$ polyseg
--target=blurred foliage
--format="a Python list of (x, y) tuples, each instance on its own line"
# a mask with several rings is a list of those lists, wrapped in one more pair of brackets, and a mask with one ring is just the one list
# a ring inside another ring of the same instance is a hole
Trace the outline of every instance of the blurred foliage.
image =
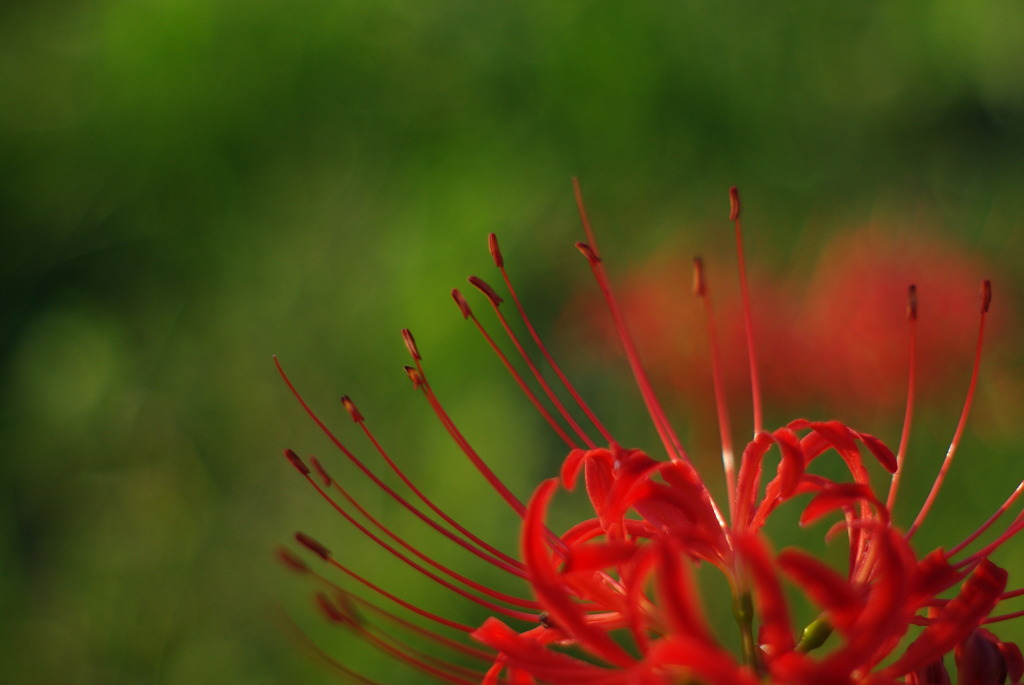
[[(745, 2), (323, 2), (156, 0), (43, 0), (0, 7), (0, 254), (4, 472), (0, 493), (0, 659), (7, 682), (72, 684), (331, 681), (288, 637), (306, 588), (275, 565), (270, 552), (297, 527), (362, 550), (277, 456), (282, 446), (328, 451), (286, 391), (270, 363), (276, 352), (315, 406), (343, 427), (333, 393), (349, 392), (421, 479), (512, 547), (516, 532), (485, 496), (406, 385), (400, 326), (415, 329), (439, 394), (513, 488), (523, 494), (562, 457), (446, 297), (465, 274), (490, 267), (483, 236), (496, 229), (531, 310), (549, 332), (569, 286), (588, 276), (570, 244), (579, 236), (568, 179), (580, 175), (608, 254), (625, 266), (684, 230), (719, 241), (729, 184), (744, 189), (752, 258), (784, 270), (797, 240), (823, 245), (832, 230), (883, 213), (900, 217), (927, 214), (1007, 274), (1020, 266), (1024, 171), (1024, 7), (1017, 1), (893, 3)], [(979, 456), (958, 482), (951, 527), (991, 510), (986, 482), (1013, 482), (1007, 442), (975, 436), (967, 446)], [(621, 426), (637, 426), (639, 403), (621, 389), (621, 371), (576, 370), (597, 404)], [(943, 439), (923, 430), (922, 454), (941, 455)], [(392, 674), (385, 682), (418, 682), (414, 675)]]

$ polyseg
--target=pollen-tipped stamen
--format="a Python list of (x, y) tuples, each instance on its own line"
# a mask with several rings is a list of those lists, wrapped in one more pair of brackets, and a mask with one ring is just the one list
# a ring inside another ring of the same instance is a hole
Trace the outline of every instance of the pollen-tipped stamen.
[[(331, 487), (338, 491), (352, 507), (378, 530), (425, 563), (465, 586), (499, 601), (508, 603), (522, 608), (540, 610), (537, 602), (500, 592), (460, 574), (426, 554), (390, 529), (368, 511), (339, 483), (324, 470), (317, 460), (313, 457), (312, 462), (325, 483), (324, 487)], [(352, 519), (339, 502), (314, 483), (317, 490), (334, 508), (375, 542), (381, 544), (378, 538)]]
[(574, 178), (573, 185), (580, 218), (589, 243), (576, 242), (576, 246), (588, 261), (612, 318), (632, 373), (640, 391), (646, 407), (670, 459), (689, 462), (688, 456), (667, 418), (641, 362), (635, 342), (625, 322), (620, 306), (611, 289), (611, 284), (598, 251), (596, 238), (587, 215), (578, 180)]
[[(462, 624), (421, 608), (386, 591), (345, 567), (328, 556), (325, 560), (333, 567), (341, 566), (340, 570), (350, 578), (396, 605), (412, 613), (439, 625), (464, 633), (471, 633), (476, 628)], [(311, 577), (326, 588), (341, 593), (347, 593), (341, 586), (311, 568), (307, 567), (302, 573)], [(365, 598), (359, 597), (359, 601), (368, 605), (377, 606)], [(285, 560), (286, 554), (279, 553), (279, 558)], [(290, 562), (285, 561), (290, 568), (294, 568)], [(287, 556), (295, 556), (286, 550)], [(300, 534), (307, 538), (305, 534), (297, 533), (296, 540)]]
[(510, 297), (531, 337), (548, 364), (576, 403), (608, 444), (616, 444), (614, 438), (580, 395), (547, 348), (527, 314), (525, 308), (521, 302), (505, 267), (496, 235), (492, 233), (489, 236), (489, 248), (495, 263), (501, 273)]
[(974, 362), (968, 390), (958, 424), (938, 474), (928, 495), (916, 519), (905, 535), (908, 539), (912, 537), (923, 521), (931, 507), (942, 485), (954, 457), (965, 427), (973, 401), (978, 379), (983, 345), (985, 324), (991, 301), (991, 283), (987, 280), (983, 280), (981, 288), (981, 299), (980, 316)]
[(753, 331), (752, 314), (744, 252), (741, 220), (740, 218), (741, 208), (738, 189), (734, 186), (730, 188), (730, 220), (734, 223), (737, 257), (744, 317), (744, 325), (747, 347), (750, 374), (753, 412), (754, 436), (763, 431), (763, 417), (760, 386)]
[[(285, 383), (304, 410), (330, 440), (357, 468), (379, 488), (411, 513), (453, 541), (457, 541), (457, 536), (445, 530), (435, 521), (409, 502), (383, 481), (352, 452), (325, 424), (306, 402), (285, 372), (278, 359), (274, 357), (275, 364)], [(490, 552), (501, 559), (489, 560), (486, 555), (473, 551), (479, 556), (517, 575), (522, 575), (522, 565), (513, 558), (486, 544), (477, 537), (470, 534), (446, 515), (440, 513), (439, 509), (432, 506), (443, 518), (476, 543), (481, 544)], [(289, 454), (289, 458), (300, 471), (306, 467), (296, 455), (294, 459)], [(384, 453), (378, 444), (378, 451)]]
[(415, 515), (441, 534), (489, 563), (520, 577), (524, 576), (523, 566), (520, 561), (495, 547), (470, 531), (447, 513), (423, 492), (415, 484), (388, 454), (370, 429), (362, 415), (348, 396), (343, 396), (341, 401), (378, 453), (408, 488), (429, 508), (466, 539), (460, 537), (426, 515), (416, 507), (410, 509)]
[[(428, 382), (417, 350), (413, 356), (415, 367), (409, 375), (413, 380), (415, 389), (421, 390), (449, 434), (477, 470), (481, 473), (491, 486), (512, 509), (521, 516), (525, 513), (525, 505), (515, 496), (472, 447), (443, 407)], [(411, 335), (406, 328), (402, 335), (408, 339)]]
[[(493, 611), (524, 620), (534, 620), (534, 615), (506, 608), (487, 599), (476, 595), (429, 570), (394, 547), (363, 525), (322, 487), (311, 475), (307, 473), (306, 478), (322, 497), (326, 501), (353, 526), (361, 533), (393, 556), (424, 576), (466, 599)], [(331, 561), (332, 556), (324, 547), (304, 534), (298, 541), (325, 560)], [(391, 533), (393, 538), (414, 554), (432, 565), (438, 566), (438, 562), (431, 561), (423, 554)], [(460, 582), (471, 585), (480, 585), (441, 566), (440, 570), (453, 576)], [(531, 607), (535, 604), (506, 596), (500, 601), (509, 601), (515, 599), (516, 604), (524, 603)], [(354, 500), (331, 479), (332, 484), (345, 494), (350, 503), (354, 504)], [(478, 591), (495, 598), (496, 592), (487, 588)], [(362, 508), (355, 505), (365, 516), (375, 522)]]
[[(566, 433), (562, 426), (555, 419), (533, 391), (473, 312), (458, 289), (453, 289), (452, 295), (464, 316), (472, 322), (507, 370), (521, 390), (537, 411), (571, 450), (579, 446), (574, 439)], [(576, 425), (575, 430), (590, 448), (594, 445)], [(503, 321), (497, 302), (488, 297), (494, 309)], [(516, 346), (523, 357), (529, 361), (522, 349), (516, 341)], [(556, 405), (564, 418), (566, 415), (565, 409)], [(530, 365), (536, 378), (540, 374)]]
[(897, 468), (892, 476), (886, 503), (886, 508), (891, 512), (895, 504), (898, 489), (903, 472), (903, 468), (911, 430), (914, 403), (916, 380), (916, 365), (917, 309), (917, 292), (916, 285), (911, 284), (908, 289), (907, 310), (908, 332), (908, 371), (907, 394), (903, 426), (896, 456)]
[[(513, 331), (506, 318), (500, 308), (501, 300), (489, 296), (488, 299), (495, 313), (507, 335), (530, 370), (535, 379), (551, 402), (563, 418), (585, 445), (592, 448), (596, 446), (594, 442), (579, 425), (569, 412), (526, 352), (518, 337)], [(486, 294), (494, 290), (480, 278), (471, 275), (469, 282)]]
[(727, 488), (730, 519), (735, 526), (736, 486), (735, 461), (728, 412), (722, 378), (720, 354), (711, 298), (708, 289), (702, 259), (696, 256), (693, 261), (693, 284), (694, 294), (702, 300), (711, 359), (711, 366), (718, 423), (720, 435), (723, 465)]

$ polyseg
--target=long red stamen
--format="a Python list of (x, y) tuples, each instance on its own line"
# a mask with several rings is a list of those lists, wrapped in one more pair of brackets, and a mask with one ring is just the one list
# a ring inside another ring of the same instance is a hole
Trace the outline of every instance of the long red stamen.
[(697, 257), (693, 259), (694, 271), (694, 278), (693, 282), (694, 294), (703, 301), (711, 360), (713, 382), (721, 444), (723, 465), (728, 494), (730, 518), (735, 525), (736, 486), (735, 459), (723, 382), (721, 372), (721, 361), (712, 304), (705, 277), (702, 259)]
[(415, 368), (406, 367), (415, 389), (421, 389), (434, 411), (452, 438), (475, 467), (509, 506), (521, 516), (525, 513), (525, 506), (508, 488), (476, 452), (443, 408), (428, 382), (422, 367), (421, 357), (409, 330), (404, 328), (403, 335), (415, 363)]
[[(310, 542), (317, 543), (306, 535), (301, 533), (296, 533), (296, 540), (305, 547), (309, 549), (326, 561), (333, 567), (361, 585), (409, 611), (438, 624), (466, 633), (474, 632), (474, 628), (449, 619), (421, 608), (414, 604), (402, 599), (378, 586), (350, 569), (336, 560), (324, 549), (325, 554), (321, 554), (319, 549), (310, 546)], [(325, 582), (331, 583), (325, 579)]]
[[(350, 616), (345, 609), (337, 607), (330, 598), (320, 593), (316, 598), (321, 610), (329, 619), (350, 629), (369, 645), (375, 649), (415, 669), (449, 683), (460, 685), (475, 685), (484, 674), (468, 667), (461, 666), (414, 648), (395, 636), (366, 625)], [(343, 603), (349, 604), (348, 596), (343, 594), (339, 597)]]
[[(316, 603), (328, 619), (348, 627), (364, 638), (369, 638), (371, 631), (375, 637), (432, 663), (453, 673), (478, 678), (482, 674), (462, 666), (455, 665), (435, 656), (429, 656), (420, 651), (408, 647), (401, 638), (365, 621), (359, 610), (368, 610), (399, 629), (419, 636), (436, 645), (484, 662), (493, 661), (495, 654), (460, 642), (437, 631), (414, 623), (384, 609), (372, 602), (346, 590), (313, 570), (283, 547), (279, 552), (279, 557), (291, 568), (309, 576), (337, 598), (337, 604), (322, 592), (315, 594)], [(348, 679), (366, 685), (377, 685), (376, 681), (371, 680), (335, 661), (293, 625), (296, 638), (304, 646)], [(419, 612), (422, 616), (448, 624), (452, 623), (425, 612)], [(303, 542), (314, 545), (319, 556), (321, 546), (311, 539)], [(465, 626), (465, 632), (469, 632), (469, 627)]]
[[(499, 592), (487, 586), (466, 577), (432, 558), (391, 530), (370, 513), (339, 483), (329, 475), (314, 457), (311, 462), (325, 484), (336, 489), (345, 499), (354, 508), (375, 527), (408, 551), (432, 567), (465, 585), (496, 600), (524, 608), (539, 610), (540, 607), (537, 602)], [(365, 532), (365, 528), (355, 522), (339, 503), (321, 488), (307, 473), (307, 478), (320, 494), (325, 499), (350, 522), (357, 526), (361, 532)], [(380, 544), (375, 536), (369, 534), (369, 538)]]
[[(352, 603), (381, 617), (385, 620), (402, 628), (421, 635), (430, 640), (475, 659), (490, 660), (494, 658), (493, 652), (489, 652), (455, 640), (433, 629), (416, 624), (385, 609), (373, 601), (347, 590), (309, 567), (289, 550), (282, 548), (278, 550), (278, 557), (290, 568), (310, 577), (324, 588)], [(387, 599), (409, 611), (436, 624), (464, 633), (471, 633), (474, 629), (468, 626), (455, 622), (406, 602), (374, 586), (360, 577), (357, 582), (376, 591)], [(308, 542), (319, 544), (302, 534), (307, 540), (302, 543), (306, 547)], [(346, 574), (350, 577), (357, 578), (356, 574), (346, 570)]]
[(660, 403), (657, 399), (649, 379), (643, 367), (634, 341), (627, 327), (619, 305), (612, 291), (610, 282), (598, 251), (596, 239), (587, 215), (578, 180), (574, 178), (573, 185), (580, 217), (589, 243), (577, 243), (576, 246), (587, 259), (610, 312), (633, 375), (652, 420), (666, 450), (671, 459), (689, 462), (689, 458), (669, 422)]
[(993, 616), (984, 619), (981, 623), (986, 625), (989, 624), (1019, 618), (1024, 616), (1024, 609), (1019, 611)]
[(299, 634), (295, 639), (301, 647), (310, 652), (312, 656), (334, 671), (339, 676), (360, 685), (384, 685), (378, 681), (365, 677), (338, 661), (301, 632), (299, 628), (295, 627), (295, 632)]
[[(389, 496), (413, 514), (442, 534), (457, 542), (457, 536), (447, 532), (428, 516), (409, 502), (383, 481), (370, 469), (335, 435), (309, 406), (284, 371), (276, 356), (273, 361), (286, 384), (304, 410), (338, 449), (369, 479)], [(514, 559), (485, 544), (487, 549), (505, 561), (489, 560), (497, 565), (517, 575), (522, 575), (522, 565)], [(471, 535), (447, 516), (431, 505), (446, 520), (478, 544), (482, 544), (481, 539)], [(385, 456), (392, 468), (396, 468), (391, 460)], [(355, 410), (358, 417), (357, 422), (361, 422), (362, 416)], [(484, 555), (474, 552), (478, 556), (487, 559)], [(383, 450), (377, 445), (378, 450), (383, 454)], [(403, 474), (402, 479), (408, 483)]]
[(496, 296), (492, 288), (480, 278), (471, 275), (468, 281), (487, 296), (490, 303), (504, 330), (542, 389), (563, 418), (586, 445), (592, 448), (596, 445), (579, 425), (569, 412), (526, 352), (518, 337), (513, 331), (500, 308), (501, 298)]
[(885, 507), (891, 512), (894, 506), (898, 489), (903, 472), (903, 467), (910, 435), (914, 403), (916, 377), (917, 290), (915, 285), (911, 284), (908, 289), (907, 316), (909, 333), (908, 354), (908, 372), (907, 395), (903, 426), (896, 456), (897, 462), (897, 468), (891, 478), (889, 491)]
[[(371, 431), (366, 423), (365, 419), (348, 396), (343, 396), (341, 402), (384, 460), (408, 488), (425, 504), (441, 518), (467, 539), (462, 539), (427, 516), (414, 507), (414, 514), (441, 534), (481, 558), (517, 576), (525, 577), (522, 562), (503, 552), (468, 530), (443, 510), (418, 488), (399, 466), (395, 463)], [(477, 549), (471, 545), (470, 541), (481, 548)], [(490, 554), (482, 553), (481, 549)]]
[[(483, 674), (444, 661), (411, 648), (391, 636), (382, 637), (360, 624), (356, 623), (324, 595), (318, 595), (317, 600), (322, 611), (329, 619), (353, 630), (365, 643), (387, 655), (417, 670), (440, 679), (445, 682), (461, 685), (474, 685)], [(462, 676), (471, 677), (475, 680), (469, 680)]]
[(931, 507), (939, 491), (954, 457), (965, 427), (975, 393), (979, 373), (984, 334), (984, 330), (991, 299), (991, 283), (986, 279), (981, 285), (981, 313), (974, 362), (969, 387), (959, 422), (944, 459), (930, 492), (913, 524), (907, 532), (906, 537), (910, 539), (923, 521)]
[(501, 273), (509, 294), (523, 322), (537, 347), (572, 398), (599, 432), (608, 444), (615, 444), (615, 440), (596, 415), (582, 398), (549, 351), (536, 330), (519, 298), (505, 267), (496, 236), (492, 232), (489, 236), (489, 248), (495, 263)]
[(343, 593), (350, 601), (380, 616), (385, 620), (404, 629), (422, 636), (445, 647), (475, 659), (486, 661), (494, 660), (494, 653), (463, 643), (407, 620), (353, 593), (338, 588), (339, 592)]
[[(571, 448), (577, 448), (575, 440), (567, 434), (542, 403), (478, 319), (459, 290), (455, 289), (451, 293), (465, 319), (470, 319), (509, 372), (521, 390), (535, 408), (564, 442)], [(517, 339), (513, 336), (498, 307), (500, 300), (495, 299), (496, 295), (489, 288), (485, 290), (481, 289), (487, 297), (520, 354), (526, 361), (534, 375), (540, 382), (548, 397), (552, 399), (560, 413), (589, 447), (593, 447), (593, 443), (572, 419), (553, 394), (523, 350)], [(475, 286), (481, 287), (471, 279)]]
[(984, 560), (1004, 544), (1021, 532), (1024, 528), (1024, 510), (1014, 518), (1010, 526), (995, 540), (980, 550), (961, 561), (956, 564), (957, 568), (966, 568), (971, 567)]
[(993, 524), (1006, 513), (1013, 504), (1024, 491), (1024, 480), (1015, 489), (1003, 504), (991, 515), (989, 519), (960, 543), (951, 549), (948, 554), (951, 557), (957, 554), (968, 546), (988, 529)]
[(761, 433), (763, 428), (761, 393), (754, 341), (752, 315), (744, 253), (741, 222), (740, 216), (741, 208), (738, 189), (734, 186), (730, 188), (730, 220), (734, 222), (738, 265), (744, 315), (744, 324), (747, 346), (751, 383), (753, 411), (754, 435)]
[[(326, 492), (320, 486), (309, 474), (304, 474), (308, 480), (318, 492), (332, 507), (365, 536), (404, 563), (428, 578), (467, 599), (493, 611), (497, 611), (511, 617), (529, 620), (536, 617), (534, 615), (508, 609), (483, 598), (477, 596), (439, 576), (416, 562), (389, 544), (360, 523), (343, 507)], [(330, 560), (332, 556), (321, 546), (314, 548), (307, 544), (314, 551), (323, 558)], [(472, 582), (465, 578), (451, 572), (461, 582)], [(487, 589), (486, 594), (493, 595), (493, 591)], [(517, 603), (523, 601), (517, 599)]]
[[(417, 571), (442, 586), (476, 604), (509, 617), (532, 622), (537, 621), (538, 615), (514, 610), (499, 605), (484, 598), (479, 597), (453, 584), (419, 565), (389, 545), (360, 524), (325, 494), (324, 495), (337, 511), (369, 538)], [(335, 559), (325, 547), (307, 535), (300, 533), (295, 535), (298, 542), (336, 568), (355, 580), (392, 599), (408, 609), (419, 613), (423, 612), (409, 603), (400, 601), (392, 595), (380, 589)], [(454, 623), (442, 618), (441, 623), (448, 625)], [(458, 627), (458, 623), (451, 627)]]

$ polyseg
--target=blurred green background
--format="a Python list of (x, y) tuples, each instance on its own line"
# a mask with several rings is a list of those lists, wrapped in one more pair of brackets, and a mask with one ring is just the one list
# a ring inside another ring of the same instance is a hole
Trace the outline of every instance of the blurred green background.
[[(282, 446), (327, 455), (329, 448), (289, 395), (270, 361), (276, 353), (313, 405), (366, 453), (335, 399), (348, 392), (415, 476), (486, 533), (514, 547), (514, 523), (463, 464), (401, 371), (407, 359), (398, 330), (414, 329), (436, 390), (479, 449), (524, 497), (564, 456), (447, 296), (471, 272), (495, 280), (485, 234), (499, 232), (507, 261), (542, 330), (555, 341), (560, 308), (589, 274), (571, 243), (581, 237), (568, 179), (579, 175), (614, 273), (628, 268), (683, 230), (717, 245), (728, 236), (726, 189), (743, 188), (752, 260), (785, 274), (794, 243), (823, 245), (832, 231), (882, 213), (899, 218), (924, 211), (1003, 274), (1015, 274), (1024, 245), (1024, 5), (1014, 0), (921, 2), (428, 2), (120, 0), (42, 1), (0, 8), (0, 215), (3, 474), (0, 501), (0, 665), (6, 683), (328, 683), (334, 679), (295, 644), (290, 616), (335, 654), (360, 664), (361, 650), (306, 611), (309, 586), (274, 563), (272, 550), (301, 528), (383, 576), (392, 566), (348, 532), (279, 456)], [(1019, 477), (1019, 436), (981, 433), (969, 436), (948, 521), (922, 531), (921, 543), (958, 540)], [(636, 444), (650, 444), (623, 372), (570, 365), (598, 408)], [(956, 410), (921, 426), (920, 453), (938, 460), (955, 422)], [(366, 663), (383, 683), (418, 682), (417, 676)], [(427, 604), (449, 602), (428, 587), (417, 591)], [(1024, 571), (1024, 555), (1009, 551), (1002, 560)], [(1019, 280), (997, 287), (997, 297), (1021, 291)], [(924, 486), (910, 486), (906, 499), (919, 502)], [(362, 485), (370, 505), (383, 500)]]

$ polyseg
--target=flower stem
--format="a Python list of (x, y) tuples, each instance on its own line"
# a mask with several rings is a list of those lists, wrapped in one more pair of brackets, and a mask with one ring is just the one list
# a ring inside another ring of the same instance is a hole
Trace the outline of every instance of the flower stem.
[(733, 609), (734, 616), (740, 628), (744, 662), (757, 672), (760, 672), (760, 665), (758, 657), (758, 652), (754, 637), (753, 627), (754, 607), (751, 593), (747, 591), (735, 597)]

